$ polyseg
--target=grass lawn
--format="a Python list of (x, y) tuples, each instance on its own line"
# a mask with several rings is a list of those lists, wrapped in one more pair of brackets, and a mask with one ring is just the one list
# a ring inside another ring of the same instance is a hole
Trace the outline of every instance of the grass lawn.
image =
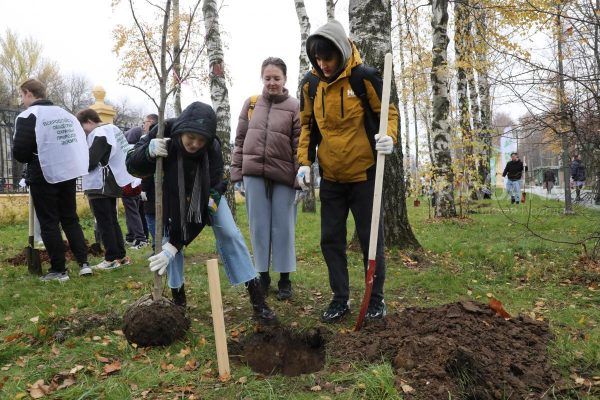
[[(165, 348), (141, 349), (129, 345), (120, 331), (120, 319), (128, 305), (151, 290), (152, 278), (147, 266), (148, 249), (127, 251), (133, 260), (133, 265), (112, 271), (98, 272), (91, 278), (78, 278), (76, 264), (71, 265), (71, 280), (65, 284), (39, 282), (36, 277), (28, 276), (26, 266), (10, 266), (3, 260), (23, 250), (27, 242), (27, 226), (17, 212), (11, 212), (11, 221), (0, 224), (0, 399), (28, 398), (50, 385), (53, 391), (44, 398), (61, 399), (176, 399), (398, 399), (404, 395), (396, 388), (393, 367), (387, 362), (371, 365), (356, 363), (345, 369), (328, 369), (340, 360), (328, 359), (324, 371), (293, 377), (257, 375), (247, 366), (232, 360), (232, 380), (222, 383), (218, 379), (205, 264), (206, 259), (216, 257), (214, 238), (209, 227), (186, 251), (186, 285), (192, 325), (185, 339)], [(591, 210), (577, 209), (577, 216), (561, 216), (561, 203), (530, 196), (526, 204), (515, 207), (489, 200), (475, 203), (468, 218), (445, 221), (429, 221), (426, 200), (416, 209), (409, 200), (410, 222), (425, 252), (416, 254), (387, 248), (386, 302), (390, 313), (414, 306), (433, 306), (471, 298), (485, 303), (490, 295), (500, 300), (511, 315), (523, 314), (548, 321), (556, 337), (549, 350), (553, 363), (574, 390), (550, 398), (598, 399), (598, 386), (586, 389), (585, 384), (600, 380), (600, 270), (597, 264), (580, 261), (584, 246), (561, 243), (565, 241), (576, 242), (598, 230), (600, 214)], [(285, 304), (268, 297), (282, 324), (303, 332), (318, 326), (336, 334), (352, 328), (363, 291), (361, 256), (353, 251), (348, 254), (353, 315), (338, 325), (324, 326), (319, 321), (320, 312), (330, 300), (327, 271), (319, 249), (319, 216), (299, 212), (296, 233), (298, 272), (292, 275), (294, 298)], [(228, 334), (233, 341), (255, 329), (247, 296), (243, 287), (231, 287), (222, 271), (221, 282)], [(81, 220), (87, 239), (93, 239), (93, 223), (88, 214)], [(247, 238), (247, 222), (243, 205), (238, 205), (239, 225)], [(590, 240), (584, 243), (591, 254), (595, 242)]]

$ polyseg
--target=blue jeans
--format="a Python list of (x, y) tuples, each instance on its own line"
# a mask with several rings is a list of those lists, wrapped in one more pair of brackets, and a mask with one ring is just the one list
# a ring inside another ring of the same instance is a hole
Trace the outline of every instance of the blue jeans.
[(520, 191), (520, 180), (513, 180), (507, 179), (506, 185), (506, 189), (509, 195), (511, 196), (511, 200), (513, 200), (517, 203), (521, 202), (520, 201), (521, 196)]
[[(217, 249), (221, 258), (227, 276), (231, 284), (235, 285), (249, 281), (255, 278), (257, 274), (255, 270), (247, 247), (244, 238), (236, 224), (226, 201), (223, 199), (219, 204), (216, 212), (212, 217), (212, 228), (215, 236)], [(178, 288), (182, 286), (184, 282), (184, 265), (183, 248), (167, 266), (168, 282), (170, 288)], [(169, 238), (165, 238), (162, 242), (167, 242)]]
[(147, 223), (148, 229), (152, 238), (152, 246), (153, 252), (155, 249), (155, 215), (153, 214), (145, 214), (145, 218)]

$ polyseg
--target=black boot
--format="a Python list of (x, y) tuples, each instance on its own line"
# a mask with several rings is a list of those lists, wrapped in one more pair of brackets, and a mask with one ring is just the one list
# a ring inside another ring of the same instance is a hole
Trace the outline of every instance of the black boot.
[(260, 283), (262, 291), (265, 297), (267, 297), (269, 293), (271, 278), (268, 271), (266, 272), (260, 272)]
[(259, 279), (256, 278), (249, 281), (245, 284), (249, 294), (250, 299), (253, 309), (255, 318), (257, 318), (260, 323), (268, 325), (271, 324), (276, 323), (277, 319), (275, 314), (269, 307), (266, 303), (264, 293), (263, 293)]
[(172, 295), (173, 299), (173, 302), (177, 305), (184, 307), (186, 306), (186, 298), (184, 286), (183, 284), (180, 288), (171, 288)]
[(293, 292), (290, 279), (289, 278), (289, 273), (281, 273), (280, 279), (278, 283), (278, 292), (276, 298), (281, 301), (289, 299), (292, 297)]

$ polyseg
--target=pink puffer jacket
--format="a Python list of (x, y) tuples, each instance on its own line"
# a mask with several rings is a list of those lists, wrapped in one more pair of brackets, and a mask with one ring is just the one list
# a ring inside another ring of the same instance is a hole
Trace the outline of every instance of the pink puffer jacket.
[(273, 181), (293, 187), (295, 186), (295, 178), (298, 167), (297, 156), (297, 146), (301, 128), (299, 118), (299, 101), (295, 98), (290, 96), (286, 88), (282, 95), (271, 96), (264, 89), (262, 95), (258, 97), (250, 122), (248, 119), (248, 111), (250, 103), (250, 98), (246, 100), (239, 117), (231, 168), (231, 182), (241, 181), (243, 176), (262, 176)]

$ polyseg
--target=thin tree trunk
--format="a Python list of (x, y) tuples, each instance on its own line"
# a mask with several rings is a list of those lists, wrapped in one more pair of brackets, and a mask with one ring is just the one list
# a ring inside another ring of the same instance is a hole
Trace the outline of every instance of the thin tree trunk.
[[(389, 0), (350, 0), (349, 7), (351, 37), (356, 44), (365, 62), (383, 72), (384, 55), (392, 51), (391, 40), (391, 5)], [(385, 181), (383, 193), (383, 200), (385, 239), (385, 245), (403, 248), (419, 248), (420, 245), (413, 233), (409, 223), (406, 205), (406, 191), (404, 177), (402, 148), (400, 144), (391, 155), (387, 156), (385, 166)], [(390, 103), (398, 107), (398, 96), (394, 80), (392, 80), (392, 85)]]
[[(221, 41), (217, 5), (215, 0), (204, 0), (203, 7), (204, 21), (205, 25), (207, 49), (209, 60), (209, 73), (211, 97), (212, 104), (217, 116), (217, 135), (221, 141), (222, 151), (224, 163), (227, 173), (227, 180), (229, 177), (229, 170), (231, 163), (231, 150), (230, 135), (231, 131), (230, 122), (230, 105), (226, 83), (223, 50)], [(232, 185), (229, 185), (226, 193), (226, 197), (232, 213), (235, 219), (236, 213), (236, 206), (235, 197)]]
[[(304, 76), (309, 70), (311, 65), (306, 50), (306, 41), (310, 33), (311, 26), (305, 7), (303, 0), (295, 0), (295, 7), (300, 29), (300, 54), (299, 58), (300, 62), (297, 97), (302, 96), (300, 85)], [(316, 213), (316, 205), (315, 182), (316, 178), (313, 166), (311, 166), (310, 173), (310, 183), (308, 191), (302, 202), (302, 211), (307, 212)]]
[(558, 91), (558, 102), (560, 122), (559, 125), (561, 140), (563, 175), (565, 203), (564, 213), (567, 215), (574, 214), (571, 198), (570, 179), (569, 145), (567, 125), (565, 122), (566, 117), (565, 112), (565, 91), (564, 82), (563, 59), (563, 53), (562, 49), (564, 37), (561, 19), (561, 6), (557, 5), (556, 27), (557, 41), (558, 79), (559, 86)]
[[(488, 78), (488, 49), (486, 29), (487, 29), (488, 17), (485, 10), (478, 11), (478, 17), (475, 21), (477, 40), (477, 51), (475, 51), (477, 59), (478, 87), (480, 102), (480, 116), (481, 128), (480, 126), (478, 141), (481, 145), (479, 172), (483, 184), (485, 182), (487, 175), (493, 173), (490, 169), (490, 165), (492, 146), (492, 137), (493, 131), (490, 92), (490, 86)], [(480, 2), (474, 6), (480, 5)]]
[[(405, 139), (405, 157), (404, 166), (407, 177), (412, 179), (412, 169), (410, 161), (410, 139), (409, 128), (408, 105), (408, 93), (404, 51), (405, 47), (412, 47), (411, 44), (407, 44), (405, 39), (403, 26), (404, 24), (400, 23), (401, 17), (401, 5), (398, 1), (396, 10), (398, 15), (399, 45), (400, 67), (401, 96), (404, 119), (404, 131), (402, 136), (402, 128), (401, 131), (401, 135), (399, 135), (399, 142), (401, 142), (403, 135)], [(411, 179), (407, 179), (408, 187), (406, 188), (407, 192), (410, 192), (410, 183)]]
[(173, 64), (174, 84), (176, 87), (174, 94), (174, 108), (176, 116), (180, 115), (182, 111), (181, 96), (181, 59), (180, 36), (180, 25), (181, 27), (180, 13), (179, 0), (173, 0), (173, 41), (173, 48), (174, 60)]
[(454, 38), (457, 70), (457, 92), (459, 115), (459, 124), (462, 142), (463, 142), (463, 163), (462, 168), (463, 182), (466, 186), (469, 193), (473, 193), (474, 182), (476, 175), (475, 160), (473, 152), (474, 145), (471, 125), (467, 75), (466, 71), (469, 67), (468, 49), (467, 40), (469, 27), (468, 22), (469, 16), (467, 11), (469, 7), (469, 0), (455, 1), (455, 34)]
[(454, 198), (454, 175), (452, 169), (452, 160), (450, 147), (451, 141), (451, 129), (448, 119), (449, 107), (447, 49), (448, 43), (447, 27), (448, 21), (448, 0), (432, 0), (432, 19), (431, 23), (433, 28), (432, 65), (431, 77), (433, 93), (432, 104), (432, 126), (434, 161), (433, 171), (434, 189), (436, 198), (435, 207), (435, 217), (456, 217)]
[(327, 20), (329, 21), (335, 19), (335, 6), (337, 1), (330, 0), (326, 0), (326, 8)]

